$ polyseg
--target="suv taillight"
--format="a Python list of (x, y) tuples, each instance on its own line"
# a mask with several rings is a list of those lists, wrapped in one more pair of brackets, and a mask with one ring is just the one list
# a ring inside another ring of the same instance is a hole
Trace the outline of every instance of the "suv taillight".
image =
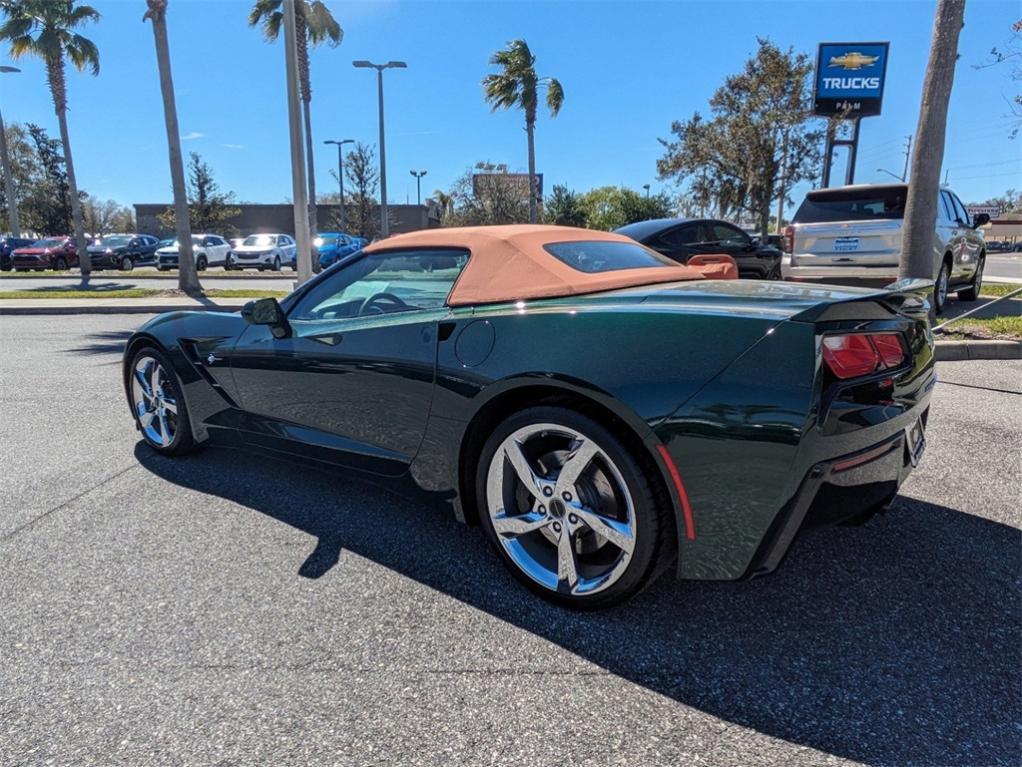
[(902, 365), (906, 356), (899, 334), (887, 333), (885, 334), (851, 334), (826, 336), (823, 340), (823, 359), (831, 373), (839, 379), (848, 379), (868, 375), (877, 371), (896, 368)]
[(791, 225), (787, 225), (784, 230), (783, 237), (784, 235), (784, 248), (786, 252), (790, 254), (793, 253), (794, 245), (794, 227)]

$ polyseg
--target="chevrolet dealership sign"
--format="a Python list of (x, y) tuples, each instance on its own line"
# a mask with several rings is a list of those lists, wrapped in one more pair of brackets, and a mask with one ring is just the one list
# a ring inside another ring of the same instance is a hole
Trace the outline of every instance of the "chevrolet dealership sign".
[(818, 51), (814, 95), (814, 113), (823, 116), (841, 115), (850, 118), (879, 115), (881, 110), (889, 43), (820, 43)]

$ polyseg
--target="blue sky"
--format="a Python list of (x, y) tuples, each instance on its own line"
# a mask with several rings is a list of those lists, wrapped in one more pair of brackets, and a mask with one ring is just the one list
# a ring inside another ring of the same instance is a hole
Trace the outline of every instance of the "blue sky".
[[(656, 179), (655, 161), (662, 153), (657, 137), (668, 137), (670, 122), (706, 109), (707, 100), (726, 75), (739, 69), (760, 35), (813, 54), (818, 41), (890, 40), (891, 46), (883, 116), (863, 120), (857, 182), (890, 180), (877, 167), (901, 173), (903, 139), (914, 130), (932, 25), (934, 2), (396, 2), (327, 2), (346, 32), (342, 46), (312, 52), (313, 118), (319, 190), (335, 191), (336, 148), (321, 144), (327, 137), (377, 142), (375, 72), (352, 68), (352, 59), (405, 60), (410, 68), (386, 72), (388, 195), (394, 203), (416, 198), (410, 168), (426, 168), (422, 193), (445, 187), (479, 159), (526, 168), (526, 142), (520, 113), (491, 113), (482, 98), (480, 79), (489, 71), (488, 56), (510, 39), (524, 36), (537, 56), (540, 74), (559, 77), (567, 97), (559, 117), (539, 119), (536, 163), (548, 186), (562, 182), (579, 191), (605, 184), (668, 186)], [(184, 150), (199, 152), (214, 168), (220, 185), (248, 202), (277, 202), (288, 198), (291, 190), (282, 43), (268, 44), (246, 22), (249, 3), (230, 0), (171, 0), (168, 20)], [(69, 72), (70, 129), (80, 185), (93, 194), (127, 203), (167, 201), (170, 197), (164, 127), (151, 29), (142, 22), (143, 0), (93, 1), (103, 18), (85, 32), (100, 46), (102, 70), (98, 78)], [(945, 161), (953, 188), (966, 200), (979, 200), (1022, 185), (1022, 137), (1010, 140), (1007, 99), (1014, 91), (1007, 66), (975, 70), (993, 47), (1008, 41), (1010, 23), (1021, 15), (1018, 2), (968, 0), (951, 105)], [(0, 75), (0, 101), (6, 121), (38, 122), (58, 134), (42, 66), (37, 61), (21, 60), (22, 74)], [(10, 63), (6, 50), (0, 50), (0, 63)]]

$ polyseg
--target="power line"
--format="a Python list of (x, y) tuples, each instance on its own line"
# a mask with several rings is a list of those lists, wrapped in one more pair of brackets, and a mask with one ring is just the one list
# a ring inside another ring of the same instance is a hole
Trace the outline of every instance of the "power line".
[(1022, 166), (1022, 157), (1019, 158), (985, 163), (979, 163), (957, 166), (953, 166), (949, 169), (955, 170), (969, 168), (973, 168), (988, 167), (1013, 163)]

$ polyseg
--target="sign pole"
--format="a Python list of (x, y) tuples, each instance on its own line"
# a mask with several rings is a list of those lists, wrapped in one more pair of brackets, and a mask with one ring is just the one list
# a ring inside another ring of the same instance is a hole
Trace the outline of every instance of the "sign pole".
[(832, 122), (828, 122), (826, 133), (823, 171), (822, 188), (829, 188), (830, 184), (831, 167), (833, 156), (835, 127)]
[(853, 118), (853, 131), (851, 140), (847, 142), (849, 147), (849, 155), (846, 170), (846, 177), (845, 184), (850, 185), (854, 183), (854, 178), (859, 138), (860, 122), (860, 118)]

